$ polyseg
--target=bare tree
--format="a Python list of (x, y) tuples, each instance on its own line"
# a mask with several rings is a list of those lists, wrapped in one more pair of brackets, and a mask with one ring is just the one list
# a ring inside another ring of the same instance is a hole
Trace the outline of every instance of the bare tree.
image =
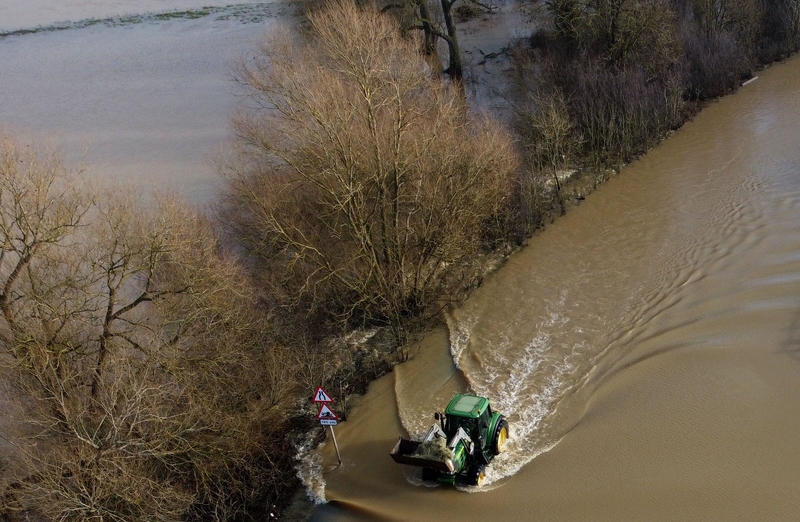
[(546, 5), (547, 9), (551, 16), (554, 29), (557, 35), (565, 41), (570, 49), (572, 50), (582, 43), (586, 13), (586, 7), (581, 0), (547, 0)]
[(680, 49), (675, 32), (676, 17), (666, 0), (552, 0), (546, 3), (557, 35), (573, 49), (581, 49), (584, 53), (598, 56), (610, 65), (624, 67), (632, 65), (640, 66), (655, 75), (662, 75), (664, 69), (675, 64), (680, 56)]
[(735, 35), (737, 40), (747, 50), (755, 45), (757, 33), (760, 25), (763, 6), (761, 0), (693, 0), (694, 15), (700, 29), (708, 39), (715, 38), (721, 33), (726, 31)]
[(421, 51), (433, 74), (440, 75), (444, 70), (438, 48), (438, 43), (442, 33), (442, 29), (437, 21), (434, 12), (429, 5), (427, 0), (405, 0), (401, 2), (391, 2), (382, 6), (381, 12), (391, 12), (399, 19), (402, 30), (418, 30), (422, 31)]
[(289, 37), (273, 36), (262, 47), (259, 55), (240, 70), (240, 80), (249, 87), (258, 108), (240, 115), (233, 123), (248, 160), (230, 172), (230, 222), (258, 256), (290, 269), (273, 271), (278, 289), (310, 310), (323, 306), (340, 318), (341, 324), (389, 324), (401, 343), (410, 320), (431, 317), (457, 297), (458, 290), (483, 269), (475, 260), (480, 249), (483, 228), (498, 211), (515, 164), (510, 137), (486, 118), (474, 121), (466, 117), (461, 96), (431, 76), (411, 42), (402, 39), (394, 22), (377, 12), (341, 3), (311, 17), (313, 41), (300, 48)]
[(0, 228), (2, 246), (0, 252), (0, 310), (8, 328), (13, 328), (16, 323), (14, 303), (18, 298), (14, 290), (35, 256), (55, 246), (75, 230), (89, 207), (89, 201), (80, 194), (80, 190), (74, 180), (65, 175), (66, 171), (52, 150), (37, 155), (29, 146), (21, 146), (4, 137), (0, 146)]
[(255, 297), (238, 267), (218, 254), (215, 235), (200, 216), (168, 197), (148, 209), (134, 198), (105, 194), (95, 199), (86, 198), (55, 158), (7, 141), (0, 153), (0, 258), (2, 263), (2, 379), (12, 389), (19, 435), (14, 438), (13, 475), (7, 478), (4, 509), (53, 520), (185, 520), (193, 516), (205, 520), (228, 520), (247, 506), (278, 473), (262, 443), (282, 423), (274, 406), (291, 383), (291, 375), (278, 376), (267, 384), (259, 381), (264, 323), (255, 309)]

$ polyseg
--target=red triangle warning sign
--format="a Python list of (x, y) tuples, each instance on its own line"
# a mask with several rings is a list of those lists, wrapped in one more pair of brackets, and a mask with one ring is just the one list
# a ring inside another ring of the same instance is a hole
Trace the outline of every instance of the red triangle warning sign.
[(323, 404), (320, 408), (317, 417), (318, 419), (322, 420), (326, 419), (331, 420), (337, 420), (339, 419), (338, 415), (329, 408), (327, 404)]
[(329, 403), (334, 401), (321, 386), (318, 386), (315, 392), (314, 396), (312, 400), (316, 403)]

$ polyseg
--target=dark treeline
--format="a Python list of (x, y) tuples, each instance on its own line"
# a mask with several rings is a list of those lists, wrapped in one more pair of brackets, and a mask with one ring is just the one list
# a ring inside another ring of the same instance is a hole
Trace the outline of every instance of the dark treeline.
[(800, 43), (800, 3), (796, 0), (549, 0), (545, 6), (546, 23), (514, 51), (517, 128), (525, 148), (527, 163), (532, 169), (552, 171), (570, 167), (590, 167), (599, 173), (634, 159), (694, 114), (705, 100), (723, 95), (737, 88), (758, 67), (796, 52)]

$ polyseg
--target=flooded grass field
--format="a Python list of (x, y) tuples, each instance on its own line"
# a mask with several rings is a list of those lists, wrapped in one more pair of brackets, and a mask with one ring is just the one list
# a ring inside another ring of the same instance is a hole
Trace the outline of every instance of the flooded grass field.
[[(59, 16), (70, 16), (73, 20), (44, 26), (53, 16), (44, 11), (42, 24), (27, 28), (28, 33), (10, 35), (0, 39), (0, 100), (0, 131), (57, 145), (72, 165), (84, 163), (90, 176), (128, 184), (144, 189), (178, 192), (197, 203), (208, 203), (216, 195), (219, 182), (214, 161), (229, 136), (228, 121), (239, 99), (236, 85), (231, 79), (231, 68), (255, 46), (266, 30), (294, 12), (293, 4), (240, 4), (232, 6), (211, 6), (192, 11), (140, 14), (116, 14), (114, 8), (145, 11), (156, 3), (108, 3), (99, 12), (113, 15), (108, 18), (86, 18), (86, 4), (79, 3)], [(12, 25), (6, 18), (3, 29), (17, 30), (21, 22)]]

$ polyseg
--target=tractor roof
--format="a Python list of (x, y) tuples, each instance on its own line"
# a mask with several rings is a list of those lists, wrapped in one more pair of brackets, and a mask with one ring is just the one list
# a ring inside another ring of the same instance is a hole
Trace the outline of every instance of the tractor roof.
[(457, 394), (450, 402), (446, 408), (445, 414), (450, 415), (467, 418), (476, 418), (489, 408), (489, 401), (487, 398), (466, 394)]

